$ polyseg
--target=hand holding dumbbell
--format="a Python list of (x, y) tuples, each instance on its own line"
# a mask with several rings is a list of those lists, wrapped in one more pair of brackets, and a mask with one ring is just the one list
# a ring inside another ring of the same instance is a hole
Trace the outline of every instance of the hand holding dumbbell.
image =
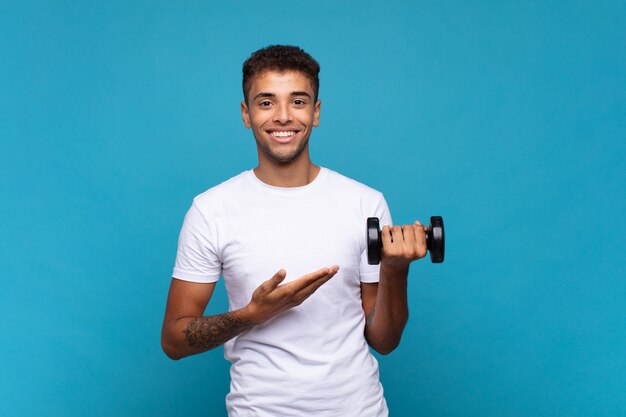
[[(430, 253), (432, 263), (441, 263), (444, 259), (444, 251), (445, 247), (443, 218), (439, 216), (431, 216), (429, 226), (426, 230), (426, 241), (427, 249)], [(371, 265), (379, 264), (381, 259), (382, 247), (381, 231), (378, 218), (374, 217), (367, 218), (367, 240), (368, 262)]]

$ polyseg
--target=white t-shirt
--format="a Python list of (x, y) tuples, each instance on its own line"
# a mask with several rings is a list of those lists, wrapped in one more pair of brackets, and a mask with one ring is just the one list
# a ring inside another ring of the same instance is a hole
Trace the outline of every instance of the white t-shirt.
[(224, 347), (225, 356), (231, 363), (231, 389), (226, 399), (229, 416), (296, 416), (300, 415), (378, 417), (389, 415), (379, 379), (378, 364), (370, 352), (364, 336), (365, 319), (361, 301), (360, 282), (378, 282), (380, 267), (368, 265), (366, 255), (366, 217), (379, 216), (382, 225), (393, 224), (382, 193), (323, 167), (315, 180), (304, 187), (282, 188), (268, 185), (260, 181), (252, 170), (244, 172), (196, 197), (186, 216), (180, 236), (173, 276), (178, 279), (206, 283), (215, 282), (223, 275), (231, 311), (246, 306), (256, 288), (283, 267), (288, 273), (284, 283), (324, 267), (340, 265), (338, 273), (300, 305), (228, 341)]

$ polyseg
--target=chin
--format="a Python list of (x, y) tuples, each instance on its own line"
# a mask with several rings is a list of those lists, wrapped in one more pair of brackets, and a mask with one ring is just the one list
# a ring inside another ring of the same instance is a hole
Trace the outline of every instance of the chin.
[(298, 159), (304, 152), (306, 148), (306, 143), (300, 145), (294, 150), (284, 153), (280, 154), (275, 152), (271, 149), (264, 147), (262, 148), (265, 155), (272, 161), (279, 164), (287, 164), (292, 162)]
[(266, 154), (270, 160), (279, 164), (287, 164), (292, 162), (297, 159), (300, 155), (302, 153), (295, 154), (279, 155), (272, 153), (270, 154)]

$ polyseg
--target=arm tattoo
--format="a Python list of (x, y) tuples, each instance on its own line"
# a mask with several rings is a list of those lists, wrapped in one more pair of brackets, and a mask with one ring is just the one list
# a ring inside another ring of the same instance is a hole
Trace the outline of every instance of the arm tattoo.
[(236, 336), (253, 327), (254, 323), (241, 320), (230, 313), (227, 313), (219, 315), (192, 319), (188, 324), (184, 332), (188, 347), (208, 350), (219, 346)]

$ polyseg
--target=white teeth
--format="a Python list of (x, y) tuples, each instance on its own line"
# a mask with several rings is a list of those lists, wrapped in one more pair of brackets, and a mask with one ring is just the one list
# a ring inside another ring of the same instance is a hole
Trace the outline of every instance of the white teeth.
[(293, 131), (273, 131), (271, 134), (276, 137), (287, 137), (292, 136), (296, 133)]

